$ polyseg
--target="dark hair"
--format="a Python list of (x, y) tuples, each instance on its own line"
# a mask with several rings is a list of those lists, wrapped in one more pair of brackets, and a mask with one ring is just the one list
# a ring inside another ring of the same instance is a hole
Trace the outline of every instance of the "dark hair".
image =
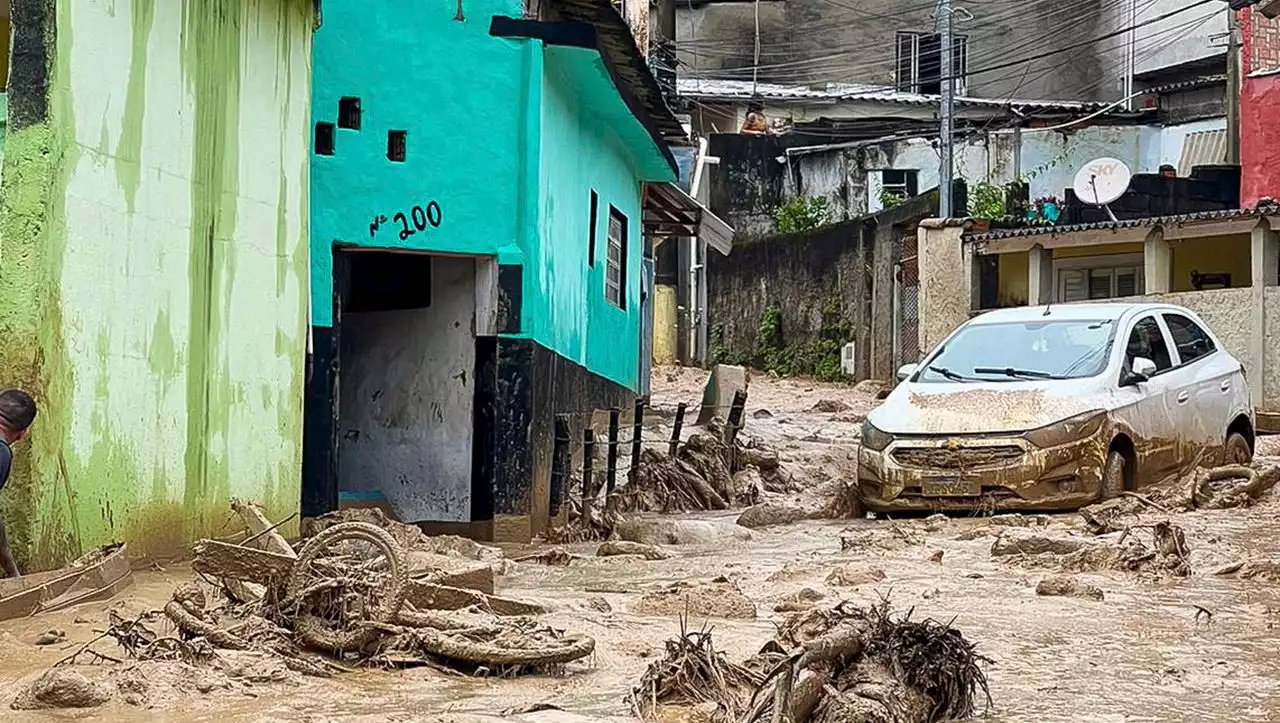
[(17, 433), (26, 430), (33, 422), (37, 413), (35, 401), (28, 393), (15, 389), (0, 392), (0, 425), (8, 431)]

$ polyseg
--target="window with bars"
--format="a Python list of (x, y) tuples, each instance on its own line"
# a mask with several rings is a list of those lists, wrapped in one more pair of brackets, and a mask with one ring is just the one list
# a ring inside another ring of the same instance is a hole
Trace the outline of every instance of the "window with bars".
[(625, 288), (627, 248), (627, 217), (615, 208), (610, 205), (607, 245), (605, 284), (605, 292), (607, 301), (622, 309), (626, 308)]
[[(940, 34), (915, 32), (898, 32), (896, 57), (897, 81), (898, 91), (934, 95), (940, 94), (942, 85), (941, 38)], [(955, 94), (962, 95), (966, 92), (967, 60), (967, 36), (955, 35), (953, 39), (952, 56), (952, 75), (955, 79)]]

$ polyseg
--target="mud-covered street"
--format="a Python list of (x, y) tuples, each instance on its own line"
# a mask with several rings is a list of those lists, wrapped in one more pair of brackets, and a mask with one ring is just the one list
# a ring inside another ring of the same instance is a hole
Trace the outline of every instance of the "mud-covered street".
[[(190, 567), (178, 565), (137, 572), (135, 585), (117, 598), (0, 625), (0, 696), (10, 720), (151, 720), (554, 721), (635, 719), (628, 695), (680, 630), (682, 613), (691, 629), (711, 628), (716, 647), (736, 661), (754, 655), (794, 611), (849, 601), (869, 607), (886, 598), (898, 612), (950, 623), (978, 648), (992, 699), (986, 721), (1280, 721), (1280, 653), (1275, 644), (1280, 617), (1280, 502), (1269, 492), (1254, 506), (1166, 513), (1144, 503), (1113, 532), (1093, 536), (1078, 515), (927, 518), (899, 520), (807, 519), (749, 530), (735, 523), (742, 510), (667, 515), (663, 521), (632, 523), (633, 537), (684, 538), (687, 544), (660, 544), (661, 555), (598, 556), (599, 541), (505, 549), (496, 584), (497, 595), (545, 604), (543, 622), (596, 639), (594, 654), (553, 673), (504, 678), (467, 676), (436, 666), (359, 670), (329, 678), (308, 677), (255, 662), (224, 666), (216, 673), (181, 661), (126, 661), (108, 642), (94, 649), (121, 662), (80, 655), (72, 669), (115, 688), (110, 700), (90, 711), (11, 711), (8, 702), (50, 666), (75, 653), (105, 627), (109, 608), (126, 618), (164, 605), (177, 586), (192, 579)], [(743, 433), (774, 449), (798, 490), (765, 496), (815, 513), (854, 471), (859, 424), (874, 402), (874, 390), (753, 377)], [(659, 370), (654, 377), (655, 437), (665, 430), (664, 410), (699, 400), (705, 374), (691, 370)], [(1152, 530), (1165, 520), (1181, 528), (1185, 537), (1173, 553), (1162, 549)], [(705, 708), (666, 710), (668, 720), (707, 720)], [(49, 644), (35, 642), (51, 629), (66, 633)], [(568, 554), (539, 559), (528, 556), (553, 548)], [(1260, 457), (1257, 466), (1280, 459)]]

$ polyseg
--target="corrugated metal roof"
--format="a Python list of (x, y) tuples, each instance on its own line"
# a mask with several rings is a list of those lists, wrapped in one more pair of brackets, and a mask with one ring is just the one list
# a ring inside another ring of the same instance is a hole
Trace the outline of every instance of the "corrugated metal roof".
[(1180, 157), (1178, 168), (1189, 170), (1202, 165), (1215, 165), (1224, 163), (1227, 158), (1227, 131), (1222, 129), (1189, 133), (1185, 138), (1182, 153)]
[[(823, 102), (858, 101), (928, 105), (940, 104), (940, 96), (900, 92), (890, 87), (855, 84), (828, 84), (824, 88), (766, 83), (755, 84), (749, 81), (690, 78), (678, 78), (677, 91), (682, 96), (706, 100), (750, 100), (755, 98), (778, 101), (808, 101)], [(958, 105), (997, 107), (1013, 106), (1031, 108), (1056, 109), (1071, 111), (1089, 111), (1103, 108), (1106, 104), (1065, 101), (989, 99), (961, 96), (956, 99)]]
[(967, 239), (974, 242), (982, 242), (1010, 238), (1049, 235), (1060, 235), (1077, 232), (1088, 231), (1133, 228), (1160, 225), (1172, 225), (1190, 222), (1228, 220), (1239, 218), (1258, 217), (1266, 215), (1280, 215), (1280, 207), (1267, 205), (1248, 209), (1229, 209), (1168, 216), (1160, 216), (1085, 224), (1038, 226), (994, 230), (987, 233), (967, 235)]

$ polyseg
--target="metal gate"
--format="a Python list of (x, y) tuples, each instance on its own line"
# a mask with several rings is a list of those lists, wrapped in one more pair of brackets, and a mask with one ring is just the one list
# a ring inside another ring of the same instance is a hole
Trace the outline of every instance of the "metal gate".
[(900, 261), (895, 265), (893, 299), (893, 367), (895, 371), (903, 364), (918, 363), (920, 358), (918, 326), (919, 279), (917, 257), (917, 237), (913, 233), (902, 237), (900, 241)]

